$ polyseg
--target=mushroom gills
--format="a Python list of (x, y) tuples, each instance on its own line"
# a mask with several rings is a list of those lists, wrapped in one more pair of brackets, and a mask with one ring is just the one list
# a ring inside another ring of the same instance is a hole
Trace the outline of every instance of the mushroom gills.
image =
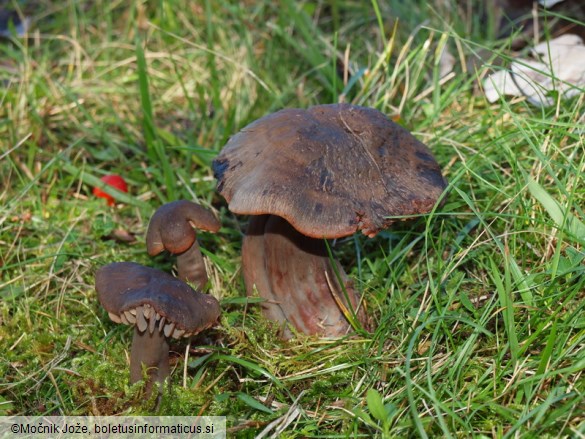
[(148, 326), (149, 332), (152, 334), (154, 332), (156, 325), (157, 321), (156, 319), (156, 315), (151, 315), (149, 322), (149, 328)]
[(137, 320), (137, 316), (130, 311), (124, 311), (124, 314), (127, 320), (132, 324), (136, 323)]
[(175, 328), (175, 323), (172, 322), (167, 324), (164, 327), (164, 335), (167, 337), (169, 337), (173, 332)]
[(144, 306), (143, 304), (143, 312), (146, 319), (148, 319), (154, 314), (156, 314), (153, 308), (149, 304), (145, 304)]
[(175, 329), (172, 336), (177, 339), (183, 336), (186, 332), (185, 330), (177, 328), (175, 328)]
[(108, 314), (111, 320), (118, 324), (122, 323), (120, 316), (117, 315), (117, 314), (110, 312), (108, 312)]
[(178, 338), (191, 336), (193, 332), (189, 332), (184, 329), (177, 328), (175, 323), (167, 321), (166, 317), (160, 314), (149, 304), (146, 304), (138, 307), (123, 311), (118, 315), (111, 312), (108, 313), (110, 319), (116, 323), (123, 323), (129, 325), (136, 325), (141, 333), (147, 330), (151, 335), (156, 331), (161, 332), (168, 337)]
[(137, 313), (136, 320), (136, 325), (141, 333), (142, 332), (146, 331), (148, 324), (144, 315), (144, 313), (140, 312), (142, 313)]

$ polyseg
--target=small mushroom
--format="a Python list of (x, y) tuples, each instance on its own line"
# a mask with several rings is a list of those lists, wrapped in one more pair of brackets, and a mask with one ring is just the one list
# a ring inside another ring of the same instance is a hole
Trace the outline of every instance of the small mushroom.
[(173, 254), (177, 255), (177, 263), (178, 277), (182, 280), (193, 283), (196, 288), (203, 288), (206, 284), (208, 279), (202, 255), (196, 237), (194, 228), (216, 233), (220, 229), (220, 223), (210, 211), (195, 203), (187, 200), (177, 200), (164, 205), (157, 210), (152, 217), (149, 224), (146, 237), (147, 250), (149, 255), (154, 256), (166, 250)]
[[(265, 300), (264, 310), (267, 317), (282, 322), (288, 322), (302, 332), (334, 337), (347, 333), (349, 325), (345, 317), (350, 307), (357, 311), (355, 317), (367, 327), (367, 316), (360, 305), (360, 297), (339, 264), (329, 258), (324, 239), (341, 238), (360, 231), (370, 238), (400, 218), (430, 212), (447, 185), (438, 165), (428, 148), (408, 131), (375, 109), (346, 104), (317, 105), (308, 109), (286, 109), (262, 118), (244, 128), (230, 139), (213, 163), (219, 193), (228, 201), (230, 211), (239, 214), (252, 215), (242, 247), (242, 268), (248, 295), (254, 294), (254, 287)], [(288, 338), (291, 334), (285, 330), (284, 337)]]
[(220, 316), (220, 305), (214, 297), (197, 292), (182, 281), (164, 272), (132, 262), (117, 262), (102, 267), (96, 272), (95, 282), (99, 300), (113, 322), (135, 325), (131, 350), (130, 367), (130, 383), (136, 383), (142, 379), (142, 368), (146, 366), (148, 377), (145, 393), (150, 394), (154, 382), (158, 382), (161, 386), (158, 391), (162, 392), (162, 385), (169, 374), (169, 344), (165, 337), (179, 338), (192, 336), (214, 325)]

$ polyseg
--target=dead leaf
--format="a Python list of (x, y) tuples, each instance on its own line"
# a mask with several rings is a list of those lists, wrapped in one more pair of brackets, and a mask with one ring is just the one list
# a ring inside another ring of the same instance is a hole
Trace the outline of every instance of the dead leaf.
[(549, 41), (539, 44), (532, 49), (533, 59), (519, 59), (511, 64), (509, 70), (501, 70), (487, 77), (483, 84), (485, 94), (489, 102), (493, 103), (503, 95), (520, 96), (525, 96), (530, 103), (536, 106), (549, 106), (555, 103), (555, 92), (560, 94), (562, 98), (570, 98), (580, 94), (585, 86), (585, 47), (580, 36), (570, 34), (566, 34)]

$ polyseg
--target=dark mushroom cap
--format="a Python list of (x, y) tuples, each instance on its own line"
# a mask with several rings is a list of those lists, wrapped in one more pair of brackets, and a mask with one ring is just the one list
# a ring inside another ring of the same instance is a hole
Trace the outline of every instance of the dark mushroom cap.
[(95, 281), (99, 301), (109, 314), (111, 319), (117, 323), (136, 324), (142, 332), (148, 328), (151, 333), (155, 330), (164, 331), (165, 335), (177, 338), (194, 335), (216, 323), (220, 314), (219, 304), (214, 297), (195, 291), (185, 283), (167, 273), (132, 262), (118, 262), (101, 267), (96, 273)]
[(187, 200), (178, 200), (166, 204), (160, 207), (154, 214), (149, 223), (146, 239), (147, 249), (149, 255), (153, 256), (160, 253), (165, 249), (171, 253), (176, 254), (182, 253), (191, 247), (195, 241), (196, 235), (194, 228), (212, 232), (217, 232), (220, 227), (220, 223), (210, 211), (197, 204)]
[(308, 109), (285, 109), (253, 122), (231, 138), (212, 164), (218, 183), (218, 190), (227, 201), (232, 212), (252, 215), (271, 214), (283, 217), (304, 235), (317, 238), (335, 238), (349, 235), (359, 230), (370, 237), (396, 220), (388, 217), (409, 216), (430, 212), (447, 184), (430, 150), (407, 130), (374, 109), (346, 104), (316, 105)]

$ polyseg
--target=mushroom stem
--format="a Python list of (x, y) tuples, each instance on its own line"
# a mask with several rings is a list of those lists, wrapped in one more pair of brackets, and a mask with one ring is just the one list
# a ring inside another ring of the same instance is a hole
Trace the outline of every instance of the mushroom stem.
[(141, 380), (142, 376), (143, 364), (147, 371), (147, 380), (145, 390), (147, 396), (150, 396), (154, 382), (159, 382), (159, 393), (162, 393), (164, 382), (170, 373), (169, 362), (169, 345), (163, 332), (156, 330), (151, 333), (148, 329), (142, 332), (135, 325), (131, 350), (130, 369), (130, 383), (133, 384)]
[[(280, 305), (275, 299), (270, 283), (270, 277), (266, 269), (266, 264), (264, 238), (264, 232), (266, 224), (271, 215), (259, 215), (257, 216), (251, 216), (246, 233), (242, 245), (242, 270), (248, 296), (253, 296), (255, 287), (262, 298), (266, 300), (262, 305), (264, 315), (267, 319), (285, 324), (284, 323), (288, 320)], [(283, 337), (289, 339), (291, 335), (289, 328), (283, 327), (284, 332)]]
[(177, 260), (178, 278), (186, 282), (192, 283), (196, 289), (202, 289), (207, 284), (208, 278), (202, 254), (197, 240), (196, 239), (192, 246), (187, 250), (177, 256)]
[[(253, 294), (254, 286), (262, 298), (267, 299), (263, 306), (266, 317), (283, 323), (287, 322), (306, 334), (318, 334), (329, 337), (337, 337), (347, 334), (350, 326), (340, 305), (350, 313), (350, 306), (357, 314), (357, 320), (365, 324), (365, 313), (359, 307), (359, 296), (339, 263), (329, 257), (324, 240), (307, 237), (298, 232), (283, 218), (273, 215), (252, 216), (244, 241), (242, 251), (242, 267), (248, 295)], [(347, 302), (342, 287), (337, 279), (336, 270), (340, 277), (351, 306)], [(288, 329), (284, 328), (283, 338), (290, 338), (291, 334)]]

